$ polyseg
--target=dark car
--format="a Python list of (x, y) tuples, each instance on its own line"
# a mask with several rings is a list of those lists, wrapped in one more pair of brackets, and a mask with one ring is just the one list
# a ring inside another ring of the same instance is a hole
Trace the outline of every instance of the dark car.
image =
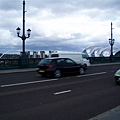
[(76, 63), (76, 62), (71, 59), (67, 58), (46, 58), (44, 59), (43, 59), (39, 62), (37, 72), (43, 76), (53, 76), (57, 78), (60, 77), (65, 74), (71, 74), (75, 73), (80, 74), (84, 74), (86, 70), (86, 69), (85, 67), (81, 65)]

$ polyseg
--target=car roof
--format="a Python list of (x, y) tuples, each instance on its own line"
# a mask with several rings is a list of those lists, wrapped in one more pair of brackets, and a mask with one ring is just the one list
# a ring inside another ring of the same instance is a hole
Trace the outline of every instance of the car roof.
[(54, 57), (50, 58), (43, 58), (46, 59), (52, 59), (50, 60), (55, 59), (69, 59), (71, 58), (67, 58), (59, 57)]

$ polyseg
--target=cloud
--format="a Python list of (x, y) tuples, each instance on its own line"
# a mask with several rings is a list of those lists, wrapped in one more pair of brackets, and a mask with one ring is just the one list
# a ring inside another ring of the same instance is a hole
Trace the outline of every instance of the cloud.
[(23, 0), (19, 1), (21, 0), (10, 0), (12, 1), (5, 0), (1, 0), (0, 3), (0, 9), (3, 10), (7, 11), (12, 10), (17, 10), (21, 8), (22, 7), (18, 4)]
[[(32, 31), (31, 32), (31, 37), (28, 39), (26, 39), (26, 50), (32, 50), (30, 51), (47, 49), (48, 50), (53, 49), (76, 51), (81, 51), (86, 47), (94, 45), (109, 46), (108, 38), (109, 39), (110, 38), (110, 34), (111, 30), (110, 27), (112, 21), (113, 23), (113, 27), (116, 29), (113, 29), (113, 35), (115, 39), (115, 47), (118, 47), (120, 44), (120, 33), (119, 35), (120, 27), (120, 9), (119, 11), (120, 5), (120, 1), (118, 0), (82, 0), (46, 0), (26, 0), (26, 17), (25, 21), (26, 23), (25, 32), (29, 27)], [(16, 32), (16, 28), (19, 26), (21, 29), (21, 34), (19, 35), (22, 35), (22, 6), (23, 0), (1, 0), (0, 3), (0, 34), (1, 32), (0, 40), (1, 44), (0, 45), (1, 51), (6, 51), (7, 49), (6, 48), (10, 49), (12, 46), (12, 49), (19, 50), (22, 48), (22, 41), (19, 37), (18, 39)], [(26, 35), (27, 37), (27, 33), (26, 31)]]

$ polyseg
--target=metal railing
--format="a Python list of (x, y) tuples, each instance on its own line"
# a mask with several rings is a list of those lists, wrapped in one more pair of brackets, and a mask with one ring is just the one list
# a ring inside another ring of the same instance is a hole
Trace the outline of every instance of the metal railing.
[[(21, 68), (21, 59), (0, 59), (0, 70), (7, 69), (13, 69), (17, 68), (17, 69)], [(37, 67), (38, 62), (42, 59), (40, 58), (29, 58), (28, 61), (28, 68), (33, 68)]]
[[(90, 63), (93, 64), (107, 63), (111, 63), (111, 58), (109, 57), (89, 57)], [(112, 60), (112, 62), (120, 62), (120, 57), (113, 57)]]
[[(21, 59), (0, 59), (0, 70), (7, 69), (19, 69), (24, 67), (21, 67)], [(90, 63), (93, 64), (110, 63), (111, 63), (110, 58), (111, 57), (89, 57)], [(28, 64), (27, 68), (36, 68), (38, 63), (42, 58), (28, 58)], [(120, 57), (114, 57), (112, 62), (120, 62)]]

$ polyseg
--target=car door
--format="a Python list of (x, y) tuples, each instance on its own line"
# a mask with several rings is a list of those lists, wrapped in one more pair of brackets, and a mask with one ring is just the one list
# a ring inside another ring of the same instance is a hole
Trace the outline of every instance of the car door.
[(68, 69), (67, 71), (68, 68), (66, 62), (64, 58), (60, 58), (58, 59), (57, 60), (57, 64), (58, 68), (56, 69), (60, 69), (60, 70), (62, 73), (63, 74), (67, 73)]
[(64, 61), (66, 61), (67, 68), (66, 68), (69, 73), (77, 73), (79, 70), (79, 65), (71, 59), (68, 58)]

